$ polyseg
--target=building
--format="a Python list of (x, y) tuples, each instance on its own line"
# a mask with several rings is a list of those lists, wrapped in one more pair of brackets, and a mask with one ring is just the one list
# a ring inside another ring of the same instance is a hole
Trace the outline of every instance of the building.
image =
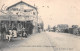
[[(33, 30), (33, 33), (36, 33), (37, 32), (37, 24), (38, 24), (37, 21), (38, 21), (38, 11), (37, 11), (37, 8), (33, 6), (30, 5), (30, 4), (28, 4), (22, 1), (19, 2), (13, 5), (9, 6), (6, 10), (6, 11), (5, 10), (6, 14), (0, 15), (0, 28), (1, 28), (1, 26), (5, 26), (7, 31), (8, 29), (11, 26), (12, 29), (14, 26), (16, 26), (18, 31), (21, 31), (22, 27), (27, 27), (25, 26), (27, 22), (31, 22), (34, 25), (34, 30)], [(3, 11), (4, 12), (4, 11)], [(1, 29), (0, 30), (1, 30)]]
[(68, 32), (68, 28), (69, 28), (67, 24), (58, 24), (57, 27), (57, 31), (61, 32), (65, 32), (67, 30)]

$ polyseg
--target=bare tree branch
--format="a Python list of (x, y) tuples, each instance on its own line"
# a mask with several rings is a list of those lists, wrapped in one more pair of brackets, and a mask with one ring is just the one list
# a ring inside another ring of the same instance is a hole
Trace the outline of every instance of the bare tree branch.
[(8, 14), (6, 13), (5, 13), (3, 8), (5, 4), (3, 4), (0, 11), (1, 13)]

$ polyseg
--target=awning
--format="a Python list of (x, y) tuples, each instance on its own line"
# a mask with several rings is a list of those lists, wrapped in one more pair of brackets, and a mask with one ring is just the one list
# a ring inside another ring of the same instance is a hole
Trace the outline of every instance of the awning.
[(3, 20), (14, 21), (22, 21), (33, 20), (33, 17), (29, 17), (21, 16), (20, 17), (16, 15), (11, 15), (13, 16), (7, 15), (1, 15), (0, 17), (0, 21)]

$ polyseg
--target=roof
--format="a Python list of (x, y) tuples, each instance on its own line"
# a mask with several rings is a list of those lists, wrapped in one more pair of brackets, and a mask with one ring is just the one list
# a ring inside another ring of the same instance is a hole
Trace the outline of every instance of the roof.
[(13, 7), (21, 3), (25, 3), (24, 4), (35, 9), (37, 9), (37, 8), (29, 4), (22, 1), (21, 1), (17, 3), (8, 7), (6, 10), (8, 10)]

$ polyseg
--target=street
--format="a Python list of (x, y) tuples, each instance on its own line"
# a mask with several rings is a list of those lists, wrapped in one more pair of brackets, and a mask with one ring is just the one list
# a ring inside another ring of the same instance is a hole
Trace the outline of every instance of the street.
[(80, 47), (79, 49), (80, 45), (79, 42), (80, 44), (80, 37), (78, 36), (76, 36), (71, 34), (65, 33), (59, 33), (51, 32), (47, 32), (47, 35), (50, 39), (53, 45), (55, 45), (55, 49), (54, 47), (55, 51), (80, 51)]
[[(79, 36), (76, 36), (71, 34), (63, 33), (49, 32), (41, 32), (43, 33), (33, 34), (31, 35), (27, 38), (21, 38), (21, 40), (18, 42), (20, 42), (22, 43), (17, 44), (19, 43), (15, 44), (12, 45), (8, 47), (10, 48), (1, 49), (1, 51), (80, 51), (80, 47), (79, 49), (80, 46), (79, 41), (80, 43), (80, 39)], [(22, 42), (20, 41), (22, 40)], [(24, 41), (23, 42), (23, 40), (24, 40)]]

